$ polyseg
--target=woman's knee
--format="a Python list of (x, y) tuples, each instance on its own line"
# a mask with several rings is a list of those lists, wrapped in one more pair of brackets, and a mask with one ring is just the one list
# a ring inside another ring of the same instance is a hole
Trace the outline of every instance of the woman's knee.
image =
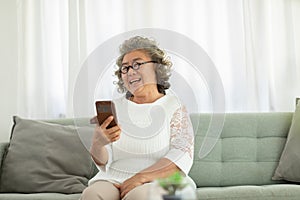
[(85, 189), (82, 193), (80, 200), (109, 200), (107, 199), (114, 200), (119, 200), (119, 190), (112, 185), (114, 184), (104, 181), (100, 181), (91, 185)]
[(149, 194), (149, 192), (150, 184), (144, 184), (140, 186), (139, 186), (128, 192), (122, 200), (147, 200), (147, 198)]
[(103, 199), (99, 196), (98, 196), (97, 192), (94, 188), (90, 187), (86, 187), (88, 188), (84, 189), (84, 191), (82, 192), (80, 200), (101, 200)]

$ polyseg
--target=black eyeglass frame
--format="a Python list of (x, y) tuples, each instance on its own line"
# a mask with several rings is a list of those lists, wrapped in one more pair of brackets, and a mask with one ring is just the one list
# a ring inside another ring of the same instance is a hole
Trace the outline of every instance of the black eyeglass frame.
[(134, 70), (138, 70), (142, 64), (143, 65), (149, 63), (159, 63), (156, 61), (147, 61), (143, 62), (139, 63), (141, 62), (133, 62), (133, 64), (131, 65), (125, 66), (121, 66), (120, 71), (122, 74), (127, 74), (130, 68), (132, 68)]

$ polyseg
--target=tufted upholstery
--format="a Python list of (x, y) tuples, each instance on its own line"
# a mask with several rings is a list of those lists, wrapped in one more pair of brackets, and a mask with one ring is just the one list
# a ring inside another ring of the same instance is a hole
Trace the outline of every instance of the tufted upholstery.
[[(211, 125), (211, 115), (198, 113), (199, 114), (191, 114), (191, 118), (195, 132), (195, 155), (193, 167), (190, 172), (190, 176), (194, 179), (198, 187), (196, 191), (199, 200), (300, 200), (300, 185), (276, 181), (272, 181), (271, 178), (276, 168), (287, 137), (293, 113), (234, 113), (226, 114), (224, 126), (220, 137), (211, 152), (204, 159), (199, 159), (198, 154), (208, 129)], [(21, 194), (13, 193), (0, 193), (0, 199), (11, 200), (31, 199), (42, 200), (64, 199), (75, 200), (79, 198), (80, 194), (75, 194), (41, 193)], [(65, 125), (74, 124), (74, 119), (59, 119), (55, 120), (49, 120), (48, 122)], [(75, 124), (79, 126), (89, 124), (89, 119), (76, 119)], [(0, 161), (4, 155), (8, 145), (3, 143), (0, 146)], [(94, 170), (94, 173), (98, 172), (96, 166)], [(91, 141), (82, 141), (88, 143)], [(227, 187), (218, 187), (220, 186), (229, 186)], [(214, 126), (211, 130), (215, 130)]]
[(270, 180), (276, 168), (282, 151), (284, 146), (291, 122), (292, 117), (292, 113), (231, 113), (225, 115), (225, 123), (220, 137), (211, 152), (205, 158), (200, 159), (198, 155), (200, 147), (206, 134), (210, 124), (211, 118), (211, 114), (191, 114), (191, 118), (196, 135), (194, 164), (190, 173), (190, 175), (195, 181), (198, 187), (219, 186), (250, 185), (261, 185), (279, 183), (281, 182)]

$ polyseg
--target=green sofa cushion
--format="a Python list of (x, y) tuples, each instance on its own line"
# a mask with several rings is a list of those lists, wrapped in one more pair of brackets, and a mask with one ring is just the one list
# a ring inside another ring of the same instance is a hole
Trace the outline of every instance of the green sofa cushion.
[(197, 191), (198, 200), (299, 200), (300, 194), (300, 185), (284, 184), (274, 184), (276, 185), (252, 186), (248, 185), (229, 187), (210, 187), (198, 188)]
[(79, 199), (81, 195), (80, 193), (72, 194), (51, 193), (33, 193), (29, 194), (13, 193), (0, 193), (0, 199), (3, 200), (79, 200)]
[(194, 179), (198, 187), (209, 187), (243, 185), (263, 185), (267, 184), (280, 183), (280, 181), (273, 181), (272, 177), (279, 160), (280, 156), (285, 144), (288, 131), (291, 124), (292, 113), (230, 113), (225, 115), (225, 122), (220, 137), (211, 152), (205, 157), (201, 159), (198, 157), (200, 149), (211, 123), (211, 114), (192, 114), (191, 118), (195, 131), (195, 142), (194, 163), (189, 175)]
[[(18, 117), (14, 117), (14, 124), (6, 157), (4, 159), (2, 166), (0, 192), (31, 193), (40, 192), (53, 192), (70, 194), (82, 192), (86, 186), (88, 181), (94, 174), (93, 162), (91, 160), (88, 152), (81, 142), (77, 132), (78, 128), (74, 126), (66, 126), (57, 124), (53, 124), (35, 120), (22, 119)], [(91, 128), (85, 130), (93, 132)]]

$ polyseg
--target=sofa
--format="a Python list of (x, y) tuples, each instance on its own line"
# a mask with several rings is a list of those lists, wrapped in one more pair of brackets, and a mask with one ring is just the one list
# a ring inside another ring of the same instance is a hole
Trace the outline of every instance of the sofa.
[[(294, 113), (290, 112), (280, 113), (274, 112), (272, 113), (233, 113), (219, 114), (224, 120), (220, 137), (213, 136), (216, 142), (210, 152), (204, 157), (198, 156), (202, 144), (212, 135), (207, 135), (208, 130), (213, 130), (211, 123), (213, 115), (209, 114), (196, 113), (190, 114), (195, 134), (195, 146), (194, 163), (189, 175), (196, 182), (197, 188), (196, 193), (199, 200), (300, 200), (300, 187), (299, 182), (285, 180), (281, 178), (274, 180), (274, 174), (282, 155), (293, 120)], [(81, 119), (31, 120), (14, 117), (14, 125), (10, 142), (0, 144), (1, 171), (0, 194), (0, 200), (78, 200), (81, 192), (87, 184), (88, 179), (97, 173), (97, 169), (91, 160), (85, 147), (90, 143), (80, 134), (91, 134), (93, 127), (86, 118)], [(63, 182), (73, 180), (70, 182)]]

